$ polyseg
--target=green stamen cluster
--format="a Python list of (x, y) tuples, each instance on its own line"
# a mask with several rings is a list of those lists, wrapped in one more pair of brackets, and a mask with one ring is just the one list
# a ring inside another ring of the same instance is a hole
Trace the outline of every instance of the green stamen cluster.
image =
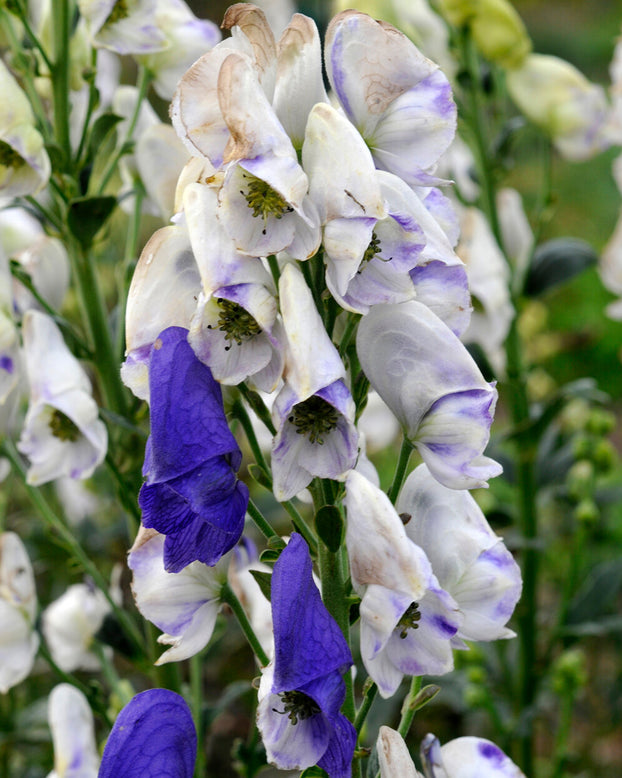
[(0, 141), (0, 165), (6, 168), (17, 169), (21, 167), (26, 163), (22, 156), (18, 153), (7, 143), (3, 141)]
[(311, 697), (299, 691), (293, 690), (294, 691), (284, 692), (279, 694), (284, 704), (284, 708), (283, 712), (273, 708), (273, 711), (280, 714), (287, 714), (292, 724), (296, 725), (299, 719), (304, 720), (310, 718), (320, 712), (320, 708)]
[(282, 218), (283, 214), (293, 210), (282, 196), (272, 188), (264, 181), (253, 176), (243, 175), (248, 182), (247, 187), (247, 192), (241, 191), (247, 201), (248, 207), (253, 210), (253, 217), (261, 216), (265, 223), (270, 215), (278, 219)]
[(56, 408), (53, 412), (49, 422), (49, 426), (53, 435), (63, 441), (75, 442), (81, 434), (79, 429), (71, 419)]
[(397, 627), (401, 627), (400, 638), (405, 640), (409, 629), (417, 629), (419, 625), (417, 622), (419, 622), (421, 618), (421, 613), (419, 610), (419, 606), (417, 602), (412, 602), (397, 623)]
[(106, 20), (105, 24), (113, 24), (129, 16), (128, 0), (117, 0), (113, 7), (111, 12)]
[(323, 399), (317, 396), (313, 396), (294, 406), (288, 420), (297, 427), (297, 434), (308, 435), (311, 443), (323, 444), (325, 435), (331, 431), (338, 425), (339, 413), (335, 408)]
[(363, 265), (370, 261), (375, 256), (380, 253), (381, 250), (380, 241), (378, 237), (375, 232), (372, 232), (372, 237), (370, 242), (363, 256), (361, 263)]
[[(218, 321), (218, 329), (225, 333), (225, 340), (230, 341), (235, 341), (239, 346), (243, 342), (251, 339), (261, 332), (261, 328), (253, 316), (240, 305), (227, 299), (218, 298), (217, 302), (220, 309), (220, 313)], [(229, 350), (231, 346), (229, 345), (225, 350)]]

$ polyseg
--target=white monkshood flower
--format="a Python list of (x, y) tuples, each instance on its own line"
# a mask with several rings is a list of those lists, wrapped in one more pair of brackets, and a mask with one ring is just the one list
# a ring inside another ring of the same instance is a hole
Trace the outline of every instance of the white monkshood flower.
[(452, 640), (460, 626), (462, 618), (455, 601), (439, 584), (424, 551), (407, 537), (404, 525), (386, 494), (354, 469), (346, 478), (347, 548), (353, 587), (362, 598), (360, 606), (361, 624), (360, 630), (361, 654), (366, 670), (376, 683), (381, 695), (386, 698), (394, 695), (404, 675), (445, 674), (453, 669)]
[(138, 398), (148, 400), (149, 394), (148, 364), (151, 347), (161, 331), (171, 326), (189, 327), (201, 287), (199, 273), (184, 223), (165, 227), (155, 232), (143, 249), (135, 269), (128, 295), (126, 311), (126, 346), (125, 361), (121, 367), (121, 376), (124, 383)]
[(0, 537), (0, 693), (4, 693), (27, 677), (32, 668), (39, 645), (39, 638), (34, 626), (37, 610), (37, 599), (32, 568), (27, 552), (18, 535), (12, 532), (4, 532)]
[(487, 219), (479, 209), (471, 207), (461, 211), (461, 239), (456, 251), (466, 266), (470, 290), (472, 295), (480, 304), (472, 314), (469, 326), (461, 336), (462, 340), (467, 343), (474, 342), (480, 345), (497, 374), (503, 372), (505, 365), (505, 353), (504, 344), (515, 313), (510, 296), (510, 270), (506, 260), (494, 237)]
[(335, 16), (328, 26), (325, 44), (325, 62), (330, 83), (346, 114), (364, 138), (379, 168), (394, 173), (412, 185), (430, 184), (436, 164), (453, 139), (456, 125), (456, 110), (448, 80), (436, 64), (424, 57), (406, 36), (387, 23), (375, 21), (365, 14), (349, 9)]
[(279, 501), (288, 500), (307, 486), (314, 476), (341, 480), (356, 462), (358, 437), (354, 423), (355, 406), (351, 394), (344, 381), (345, 369), (337, 351), (325, 330), (311, 293), (299, 269), (294, 264), (288, 264), (283, 268), (279, 285), (280, 304), (287, 341), (285, 384), (275, 400), (272, 413), (274, 423), (277, 430), (272, 449), (272, 465), (274, 494)]
[(602, 87), (591, 82), (571, 64), (554, 56), (538, 54), (529, 54), (520, 67), (507, 71), (506, 82), (509, 95), (526, 117), (548, 133), (557, 149), (565, 158), (575, 161), (588, 159), (606, 148), (611, 142), (605, 131), (608, 109), (605, 93)]
[(43, 138), (35, 128), (35, 119), (28, 99), (3, 62), (0, 62), (0, 195), (8, 198), (34, 194), (41, 190), (48, 180), (51, 172), (50, 160), (45, 150)]
[[(17, 261), (30, 276), (35, 289), (47, 304), (55, 310), (60, 310), (69, 287), (70, 279), (70, 266), (67, 251), (64, 244), (57, 238), (42, 235), (27, 248), (14, 256)], [(14, 301), (15, 307), (22, 315), (29, 308), (41, 309), (41, 305), (30, 292), (23, 285), (16, 281), (14, 285)]]
[(188, 153), (171, 126), (163, 122), (149, 127), (137, 137), (135, 152), (136, 168), (150, 201), (154, 204), (156, 212), (163, 220), (168, 221), (175, 211), (174, 207), (176, 187), (181, 172), (188, 160)]
[(449, 488), (460, 489), (486, 486), (488, 479), (500, 474), (502, 466), (482, 454), (488, 443), (497, 394), (494, 384), (486, 382), (474, 361), (464, 346), (449, 328), (424, 305), (415, 300), (398, 305), (377, 305), (360, 321), (357, 336), (357, 351), (361, 365), (371, 384), (400, 421), (406, 436), (416, 447), (435, 478)]
[(156, 665), (187, 659), (202, 650), (210, 640), (221, 605), (220, 595), (227, 578), (228, 556), (223, 557), (213, 568), (195, 560), (177, 573), (166, 572), (164, 565), (164, 546), (165, 536), (153, 530), (141, 528), (128, 556), (128, 565), (133, 572), (132, 589), (137, 607), (143, 616), (165, 632), (158, 637), (158, 642), (171, 647), (158, 658)]
[(63, 476), (75, 478), (88, 478), (103, 460), (107, 450), (107, 429), (98, 416), (98, 407), (92, 396), (90, 381), (79, 362), (71, 353), (64, 342), (61, 332), (50, 317), (38, 311), (30, 310), (24, 316), (22, 329), (26, 367), (30, 386), (30, 401), (18, 447), (30, 460), (27, 478), (28, 484), (39, 485)]
[[(517, 766), (491, 741), (475, 737), (463, 737), (455, 739), (442, 746), (434, 735), (428, 733), (421, 745), (421, 757), (425, 774), (429, 778), (526, 778)], [(377, 747), (381, 778), (424, 778), (415, 768), (406, 745), (401, 735), (390, 727), (382, 726), (379, 732)]]
[(512, 614), (520, 596), (522, 586), (520, 569), (501, 539), (493, 532), (480, 508), (467, 490), (449, 489), (439, 483), (431, 476), (427, 467), (422, 464), (409, 475), (404, 484), (396, 503), (396, 509), (400, 515), (410, 516), (405, 525), (406, 535), (425, 551), (440, 585), (455, 599), (464, 617), (456, 636), (467, 640), (484, 641), (513, 637), (514, 633), (505, 627)]
[(164, 100), (172, 99), (176, 87), (183, 74), (199, 57), (212, 48), (222, 39), (218, 26), (211, 21), (197, 18), (183, 0), (156, 0), (153, 18), (159, 30), (163, 32), (165, 37), (165, 47), (154, 52), (143, 54), (136, 52), (136, 60), (154, 76), (153, 86), (157, 94)]
[(48, 699), (48, 718), (54, 749), (54, 769), (46, 778), (97, 778), (100, 763), (95, 734), (93, 714), (86, 698), (80, 690), (70, 684), (64, 683), (54, 687)]
[(110, 605), (104, 594), (91, 583), (80, 583), (69, 586), (62, 596), (51, 603), (42, 613), (42, 631), (54, 662), (64, 671), (69, 673), (79, 669), (93, 671), (100, 669), (100, 660), (91, 650), (94, 637), (103, 624), (104, 619), (111, 609)]
[(228, 234), (224, 231), (217, 218), (217, 193), (209, 186), (195, 183), (186, 186), (183, 193), (183, 206), (190, 239), (201, 277), (202, 289), (190, 326), (189, 342), (198, 358), (210, 367), (214, 377), (221, 383), (235, 385), (247, 379), (260, 390), (271, 392), (277, 385), (283, 369), (283, 352), (284, 336), (280, 322), (277, 318), (278, 309), (272, 277), (259, 258), (240, 254)]
[(121, 55), (134, 54), (148, 54), (164, 50), (167, 46), (167, 38), (164, 30), (159, 27), (156, 20), (157, 0), (77, 0), (81, 17), (85, 20), (87, 31), (94, 45), (107, 48)]

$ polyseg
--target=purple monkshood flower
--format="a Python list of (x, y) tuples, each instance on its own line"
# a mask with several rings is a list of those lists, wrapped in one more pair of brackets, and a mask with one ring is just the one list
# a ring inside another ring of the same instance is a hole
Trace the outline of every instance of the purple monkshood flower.
[(226, 422), (220, 386), (213, 377), (209, 368), (197, 359), (187, 340), (188, 330), (178, 327), (170, 327), (162, 332), (152, 347), (149, 370), (151, 415), (151, 434), (147, 443), (143, 473), (147, 480), (138, 494), (143, 526), (153, 528), (165, 535), (164, 562), (167, 572), (178, 572), (196, 560), (212, 566), (236, 544), (242, 534), (249, 490), (236, 476), (243, 456)]
[(259, 692), (258, 723), (269, 761), (281, 769), (293, 770), (306, 768), (316, 764), (325, 770), (331, 778), (350, 778), (352, 759), (356, 741), (356, 732), (352, 724), (340, 711), (345, 695), (345, 683), (341, 675), (353, 664), (350, 649), (338, 626), (325, 607), (312, 576), (312, 565), (307, 544), (299, 534), (295, 533), (275, 564), (271, 582), (273, 623), (275, 646), (274, 658), (263, 671)]
[(121, 711), (109, 736), (103, 755), (98, 778), (192, 778), (196, 756), (197, 738), (190, 710), (183, 697), (167, 689), (150, 689), (135, 696)]

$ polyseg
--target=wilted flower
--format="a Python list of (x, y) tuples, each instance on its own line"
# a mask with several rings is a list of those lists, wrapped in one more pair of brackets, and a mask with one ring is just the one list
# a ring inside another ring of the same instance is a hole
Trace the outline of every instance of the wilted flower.
[(98, 416), (98, 407), (91, 394), (91, 384), (81, 365), (68, 349), (58, 328), (50, 317), (38, 311), (28, 310), (24, 316), (22, 328), (25, 360), (30, 388), (30, 402), (18, 447), (30, 460), (27, 478), (29, 484), (38, 485), (66, 475), (75, 478), (88, 478), (103, 460), (107, 449), (107, 429)]
[(48, 699), (48, 719), (54, 747), (54, 769), (46, 778), (98, 778), (99, 758), (95, 736), (93, 714), (86, 698), (80, 690), (70, 684), (64, 683), (54, 687)]
[(98, 778), (137, 778), (171, 776), (178, 778), (192, 778), (196, 758), (197, 738), (191, 712), (185, 700), (176, 693), (166, 689), (150, 689), (137, 695), (122, 709), (106, 742)]
[(165, 537), (154, 530), (141, 528), (128, 556), (128, 566), (133, 571), (132, 589), (137, 607), (141, 614), (165, 633), (158, 638), (159, 643), (172, 646), (154, 663), (159, 665), (172, 661), (180, 661), (198, 653), (210, 640), (221, 605), (221, 591), (227, 579), (228, 558), (224, 557), (212, 568), (196, 560), (176, 573), (166, 572), (164, 565), (164, 547)]
[(0, 537), (0, 693), (4, 693), (29, 675), (39, 646), (39, 638), (34, 626), (37, 609), (37, 601), (34, 578), (30, 561), (26, 550), (18, 535), (12, 532), (5, 532)]
[(436, 64), (422, 55), (409, 39), (389, 24), (378, 22), (365, 14), (349, 9), (334, 17), (327, 28), (325, 46), (325, 60), (328, 77), (335, 94), (348, 117), (363, 136), (379, 168), (396, 174), (412, 185), (425, 185), (431, 183), (435, 165), (454, 137), (456, 122), (456, 110), (448, 80)]
[(227, 424), (220, 387), (207, 367), (197, 359), (187, 341), (187, 329), (170, 327), (160, 334), (152, 346), (149, 370), (151, 413), (151, 433), (147, 443), (143, 473), (146, 479), (139, 494), (143, 526), (153, 528), (167, 536), (164, 547), (164, 565), (167, 572), (178, 572), (195, 560), (212, 566), (236, 544), (242, 533), (248, 498), (248, 488), (235, 476), (243, 456)]
[(302, 769), (316, 764), (325, 770), (331, 778), (349, 778), (356, 737), (354, 727), (340, 711), (345, 695), (345, 683), (341, 675), (352, 665), (351, 652), (339, 627), (325, 607), (313, 579), (311, 561), (306, 543), (300, 535), (294, 533), (275, 564), (271, 582), (271, 593), (275, 648), (275, 657), (262, 672), (257, 720), (269, 761), (281, 769)]

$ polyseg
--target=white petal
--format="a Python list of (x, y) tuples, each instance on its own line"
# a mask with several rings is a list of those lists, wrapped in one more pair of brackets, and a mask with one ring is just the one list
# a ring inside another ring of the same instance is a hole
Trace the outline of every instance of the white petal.
[(381, 778), (421, 778), (420, 774), (415, 768), (403, 738), (394, 730), (386, 726), (380, 726), (377, 742), (377, 749)]
[(54, 687), (48, 699), (48, 717), (54, 748), (54, 769), (58, 778), (97, 778), (99, 766), (99, 757), (95, 738), (93, 714), (85, 697), (76, 687), (64, 683)]

